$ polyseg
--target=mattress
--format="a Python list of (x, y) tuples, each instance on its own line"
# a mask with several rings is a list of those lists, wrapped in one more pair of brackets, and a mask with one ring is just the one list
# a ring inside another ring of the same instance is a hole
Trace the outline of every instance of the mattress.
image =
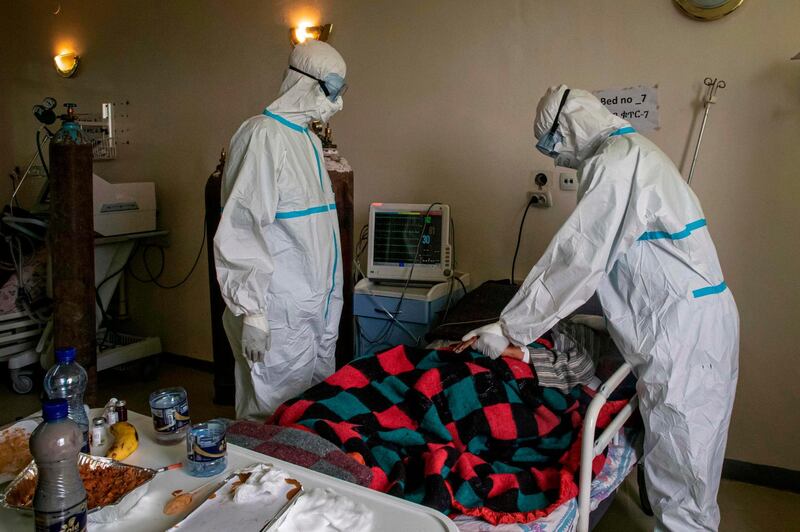
[[(591, 487), (591, 507), (593, 511), (619, 487), (638, 461), (639, 454), (637, 442), (640, 432), (633, 429), (622, 428), (616, 442), (609, 443), (607, 458), (605, 465), (598, 476), (593, 481)], [(478, 518), (466, 516), (459, 516), (453, 519), (461, 532), (570, 532), (577, 529), (578, 513), (578, 502), (576, 498), (570, 500), (562, 505), (545, 517), (530, 523), (521, 523), (498, 525), (494, 526)]]

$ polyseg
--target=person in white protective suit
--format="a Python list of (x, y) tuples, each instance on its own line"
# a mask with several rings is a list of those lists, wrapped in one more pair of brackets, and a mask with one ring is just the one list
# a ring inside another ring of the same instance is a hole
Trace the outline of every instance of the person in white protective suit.
[(538, 105), (535, 127), (539, 150), (555, 158), (556, 165), (576, 168), (579, 182), (577, 207), (553, 239), (497, 322), (467, 334), (457, 351), (470, 345), (493, 358), (504, 354), (524, 358), (525, 347), (597, 293), (602, 305), (608, 331), (639, 379), (637, 388), (645, 430), (645, 474), (648, 493), (657, 521), (657, 531), (718, 530), (719, 510), (716, 501), (738, 373), (739, 320), (734, 298), (725, 283), (707, 223), (697, 198), (668, 157), (650, 141), (633, 130), (629, 123), (613, 115), (590, 93), (561, 86), (549, 89)]
[(293, 48), (279, 97), (260, 114), (245, 121), (232, 138), (222, 184), (223, 213), (214, 241), (217, 277), (227, 306), (222, 320), (236, 360), (236, 417), (264, 421), (280, 404), (331, 375), (335, 368), (335, 349), (342, 306), (342, 276), (340, 242), (334, 193), (324, 164), (320, 139), (307, 128), (311, 121), (327, 122), (342, 106), (346, 65), (339, 53), (327, 43), (310, 40)]

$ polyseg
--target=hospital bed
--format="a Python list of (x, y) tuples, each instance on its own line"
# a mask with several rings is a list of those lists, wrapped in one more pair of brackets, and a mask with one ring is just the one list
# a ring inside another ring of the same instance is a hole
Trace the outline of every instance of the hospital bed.
[[(599, 435), (597, 429), (598, 415), (611, 396), (631, 374), (633, 368), (623, 360), (620, 366), (599, 386), (585, 413), (582, 434), (581, 456), (577, 498), (567, 502), (545, 517), (533, 522), (493, 526), (479, 519), (464, 516), (456, 518), (455, 522), (463, 532), (519, 532), (568, 531), (587, 532), (593, 528), (606, 512), (617, 489), (640, 460), (640, 446), (641, 431), (624, 427), (638, 407), (638, 397), (634, 395)], [(447, 320), (450, 323), (479, 322), (467, 324), (469, 328), (480, 326), (497, 316), (517, 289), (505, 282), (490, 282), (479, 287), (483, 294), (473, 294), (473, 299), (466, 298), (455, 307)], [(447, 323), (427, 335), (431, 346), (441, 346), (445, 340), (459, 339), (465, 328), (447, 331)], [(591, 466), (594, 458), (608, 450), (606, 464), (600, 474), (593, 480)], [(592, 300), (577, 312), (584, 314), (600, 314), (599, 302)], [(646, 495), (643, 491), (640, 495), (642, 501), (646, 501)], [(644, 484), (640, 482), (640, 490), (644, 490)], [(472, 309), (462, 308), (471, 305)]]
[[(638, 407), (638, 399), (634, 396), (601, 433), (597, 434), (597, 422), (599, 413), (611, 395), (631, 372), (631, 366), (625, 363), (601, 385), (586, 412), (583, 425), (578, 497), (564, 503), (548, 515), (533, 522), (496, 525), (492, 525), (478, 518), (461, 515), (454, 520), (461, 532), (547, 532), (551, 531), (568, 532), (572, 531), (587, 532), (593, 529), (611, 505), (617, 489), (636, 466), (641, 457), (640, 430), (623, 427)], [(592, 460), (607, 450), (605, 468), (592, 480)]]
[[(610, 401), (632, 396), (631, 366), (621, 361), (621, 356), (607, 357), (612, 363), (599, 363), (597, 375), (606, 382), (599, 383), (587, 405), (581, 431), (583, 436), (577, 485), (578, 496), (564, 501), (547, 515), (532, 522), (493, 525), (478, 517), (459, 515), (454, 520), (461, 532), (512, 532), (573, 531), (588, 532), (601, 519), (609, 507), (617, 490), (639, 461), (641, 430), (624, 426), (637, 409), (638, 402), (635, 396), (613, 416), (611, 421), (604, 419), (604, 430), (598, 431), (598, 419), (605, 404)], [(451, 309), (447, 322), (432, 332), (426, 339), (429, 348), (441, 347), (443, 342), (449, 345), (454, 338), (459, 338), (467, 331), (445, 329), (460, 322), (470, 328), (477, 326), (473, 322), (494, 320), (516, 290), (514, 286), (488, 283), (478, 288)], [(598, 475), (592, 478), (592, 465), (594, 457), (606, 452), (605, 464)], [(273, 419), (267, 427), (271, 430), (289, 427), (297, 428), (294, 420), (285, 424)], [(470, 310), (464, 311), (469, 306), (477, 308), (478, 315), (469, 315)], [(591, 313), (591, 309), (582, 309), (582, 313)], [(612, 397), (614, 391), (625, 392)], [(336, 447), (340, 442), (331, 439)], [(341, 375), (339, 381), (346, 378)]]

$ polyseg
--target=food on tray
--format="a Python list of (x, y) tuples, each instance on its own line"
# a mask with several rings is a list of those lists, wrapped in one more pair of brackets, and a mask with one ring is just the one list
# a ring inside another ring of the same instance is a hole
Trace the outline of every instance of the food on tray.
[(135, 452), (138, 447), (138, 434), (134, 426), (127, 422), (118, 422), (110, 427), (110, 431), (114, 438), (114, 442), (107, 452), (106, 457), (119, 461), (123, 460)]
[(192, 502), (193, 498), (193, 492), (183, 492), (182, 490), (178, 490), (172, 493), (172, 498), (168, 500), (163, 509), (163, 513), (167, 515), (173, 515), (181, 513), (187, 509)]
[(302, 484), (298, 480), (290, 478), (285, 478), (285, 482), (293, 486), (293, 488), (287, 492), (286, 496), (287, 500), (290, 500), (302, 490)]
[(232, 496), (235, 496), (237, 489), (247, 481), (252, 474), (249, 472), (241, 472), (237, 474), (238, 478), (231, 486), (231, 490), (230, 491)]
[[(114, 503), (122, 497), (147, 481), (152, 477), (147, 471), (135, 469), (114, 467), (93, 467), (89, 464), (81, 464), (79, 468), (81, 477), (88, 496), (88, 510)], [(21, 480), (13, 491), (9, 493), (6, 501), (9, 505), (16, 506), (31, 507), (37, 481), (37, 477), (29, 477)]]
[(26, 467), (28, 463), (32, 460), (28, 445), (28, 440), (30, 437), (30, 432), (22, 428), (11, 428), (0, 435), (0, 474), (15, 476)]

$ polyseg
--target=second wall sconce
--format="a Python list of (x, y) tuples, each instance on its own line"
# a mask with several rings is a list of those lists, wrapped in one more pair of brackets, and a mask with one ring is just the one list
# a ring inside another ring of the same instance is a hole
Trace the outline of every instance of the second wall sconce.
[(304, 42), (308, 39), (313, 39), (325, 42), (327, 41), (332, 31), (332, 24), (328, 24), (313, 26), (309, 26), (301, 24), (298, 27), (290, 29), (290, 39), (293, 45), (294, 45)]

